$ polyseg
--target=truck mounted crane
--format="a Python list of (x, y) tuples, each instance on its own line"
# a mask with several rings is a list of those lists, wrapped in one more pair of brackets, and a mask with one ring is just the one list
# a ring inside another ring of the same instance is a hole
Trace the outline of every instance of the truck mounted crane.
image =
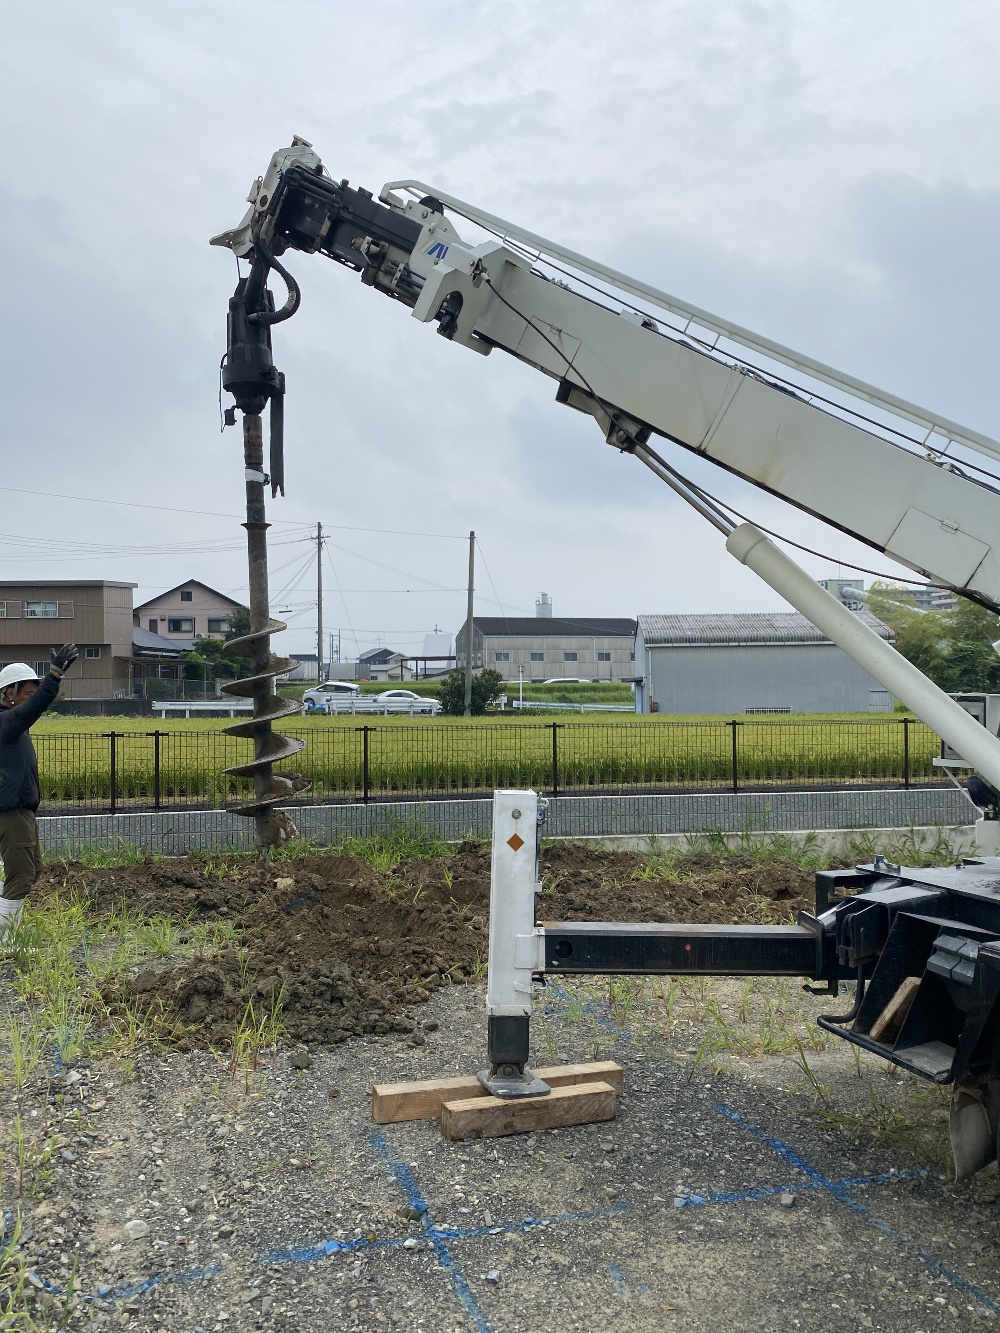
[[(253, 184), (242, 223), (212, 239), (251, 265), (231, 300), (222, 385), (243, 413), (251, 558), (265, 531), (260, 413), (271, 402), (271, 486), (283, 490), (282, 376), (273, 365), (270, 329), (299, 308), (300, 287), (281, 260), (289, 250), (326, 254), (452, 342), (484, 355), (504, 351), (555, 381), (557, 401), (594, 418), (609, 446), (638, 459), (724, 535), (727, 548), (908, 706), (975, 769), (981, 851), (1000, 851), (1000, 741), (810, 577), (762, 531), (690, 479), (656, 447), (663, 439), (738, 475), (956, 593), (1000, 612), (1000, 468), (1000, 442), (848, 375), (414, 179), (389, 182), (378, 196), (330, 176), (310, 144), (296, 136)], [(800, 976), (836, 996), (844, 979), (857, 983), (850, 1012), (817, 1018), (827, 1030), (930, 1081), (953, 1084), (951, 1130), (957, 1173), (965, 1176), (996, 1157), (1000, 1121), (1000, 857), (985, 854), (953, 869), (907, 869), (886, 862), (817, 875), (817, 908), (789, 926), (711, 926), (537, 921), (537, 857), (545, 806), (532, 791), (495, 792), (487, 1010), (489, 1067), (480, 1076), (493, 1093), (506, 1097), (546, 1095), (527, 1064), (532, 982), (548, 974), (631, 973)], [(295, 777), (271, 776), (271, 764), (294, 751), (269, 729), (282, 708), (269, 692), (267, 641), (278, 625), (266, 615), (266, 582), (249, 638), (258, 672), (252, 685), (259, 719), (241, 729), (255, 740), (255, 760), (235, 771), (255, 778), (256, 797), (241, 811), (259, 818), (297, 787)], [(276, 273), (286, 287), (286, 301), (277, 310), (266, 283)], [(457, 228), (464, 220), (484, 239), (464, 241)]]

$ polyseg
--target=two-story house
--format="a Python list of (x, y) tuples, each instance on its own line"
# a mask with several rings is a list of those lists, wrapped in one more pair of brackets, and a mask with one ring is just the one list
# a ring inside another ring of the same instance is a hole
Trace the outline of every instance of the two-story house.
[(187, 648), (196, 638), (207, 637), (224, 638), (233, 612), (242, 604), (227, 595), (211, 588), (197, 580), (190, 579), (136, 607), (133, 614), (136, 626), (170, 640), (184, 641)]

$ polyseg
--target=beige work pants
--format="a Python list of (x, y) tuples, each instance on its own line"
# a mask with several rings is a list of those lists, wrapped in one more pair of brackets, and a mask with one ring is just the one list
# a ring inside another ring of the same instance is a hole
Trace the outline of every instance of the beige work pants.
[(0, 811), (0, 858), (3, 862), (4, 880), (2, 896), (7, 899), (19, 900), (26, 898), (30, 889), (40, 876), (42, 869), (42, 861), (36, 817), (33, 811), (21, 807), (6, 811)]

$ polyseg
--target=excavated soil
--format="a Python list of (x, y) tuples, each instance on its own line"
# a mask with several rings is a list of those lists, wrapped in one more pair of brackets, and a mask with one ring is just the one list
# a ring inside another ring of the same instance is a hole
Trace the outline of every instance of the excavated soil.
[[(74, 864), (50, 868), (34, 892), (37, 898), (59, 893), (85, 898), (90, 911), (101, 918), (123, 909), (132, 919), (167, 914), (179, 920), (231, 919), (240, 945), (206, 956), (147, 965), (127, 980), (127, 1002), (158, 1009), (177, 1021), (183, 1048), (226, 1043), (252, 1000), (258, 1019), (279, 1004), (285, 1036), (298, 1041), (334, 1044), (354, 1035), (399, 1032), (418, 1044), (424, 1041), (416, 1009), (437, 987), (482, 973), (486, 956), (490, 849), (468, 841), (445, 859), (409, 859), (386, 873), (348, 854), (311, 855), (272, 866), (266, 877), (245, 860), (216, 861), (213, 870), (188, 859), (97, 870)], [(659, 873), (640, 855), (558, 844), (542, 854), (542, 919), (725, 922), (781, 920), (813, 902), (813, 875), (785, 861), (699, 854), (677, 858)], [(111, 1004), (123, 1003), (120, 993), (106, 997)]]

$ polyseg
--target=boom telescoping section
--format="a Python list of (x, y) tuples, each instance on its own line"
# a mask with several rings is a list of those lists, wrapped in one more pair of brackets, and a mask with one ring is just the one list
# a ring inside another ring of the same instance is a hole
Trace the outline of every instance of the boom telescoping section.
[[(329, 176), (312, 147), (298, 139), (276, 155), (249, 195), (250, 207), (240, 226), (213, 239), (245, 257), (262, 245), (276, 256), (289, 249), (324, 254), (359, 273), (364, 283), (411, 308), (414, 318), (436, 325), (441, 336), (485, 355), (500, 348), (557, 381), (557, 400), (595, 417), (612, 446), (633, 453), (658, 435), (714, 462), (888, 555), (937, 583), (1000, 611), (1000, 476), (951, 456), (954, 446), (1000, 462), (1000, 442), (892, 395), (467, 204), (412, 181), (384, 187), (381, 199)], [(480, 243), (465, 243), (451, 221), (451, 213), (495, 235)]]

